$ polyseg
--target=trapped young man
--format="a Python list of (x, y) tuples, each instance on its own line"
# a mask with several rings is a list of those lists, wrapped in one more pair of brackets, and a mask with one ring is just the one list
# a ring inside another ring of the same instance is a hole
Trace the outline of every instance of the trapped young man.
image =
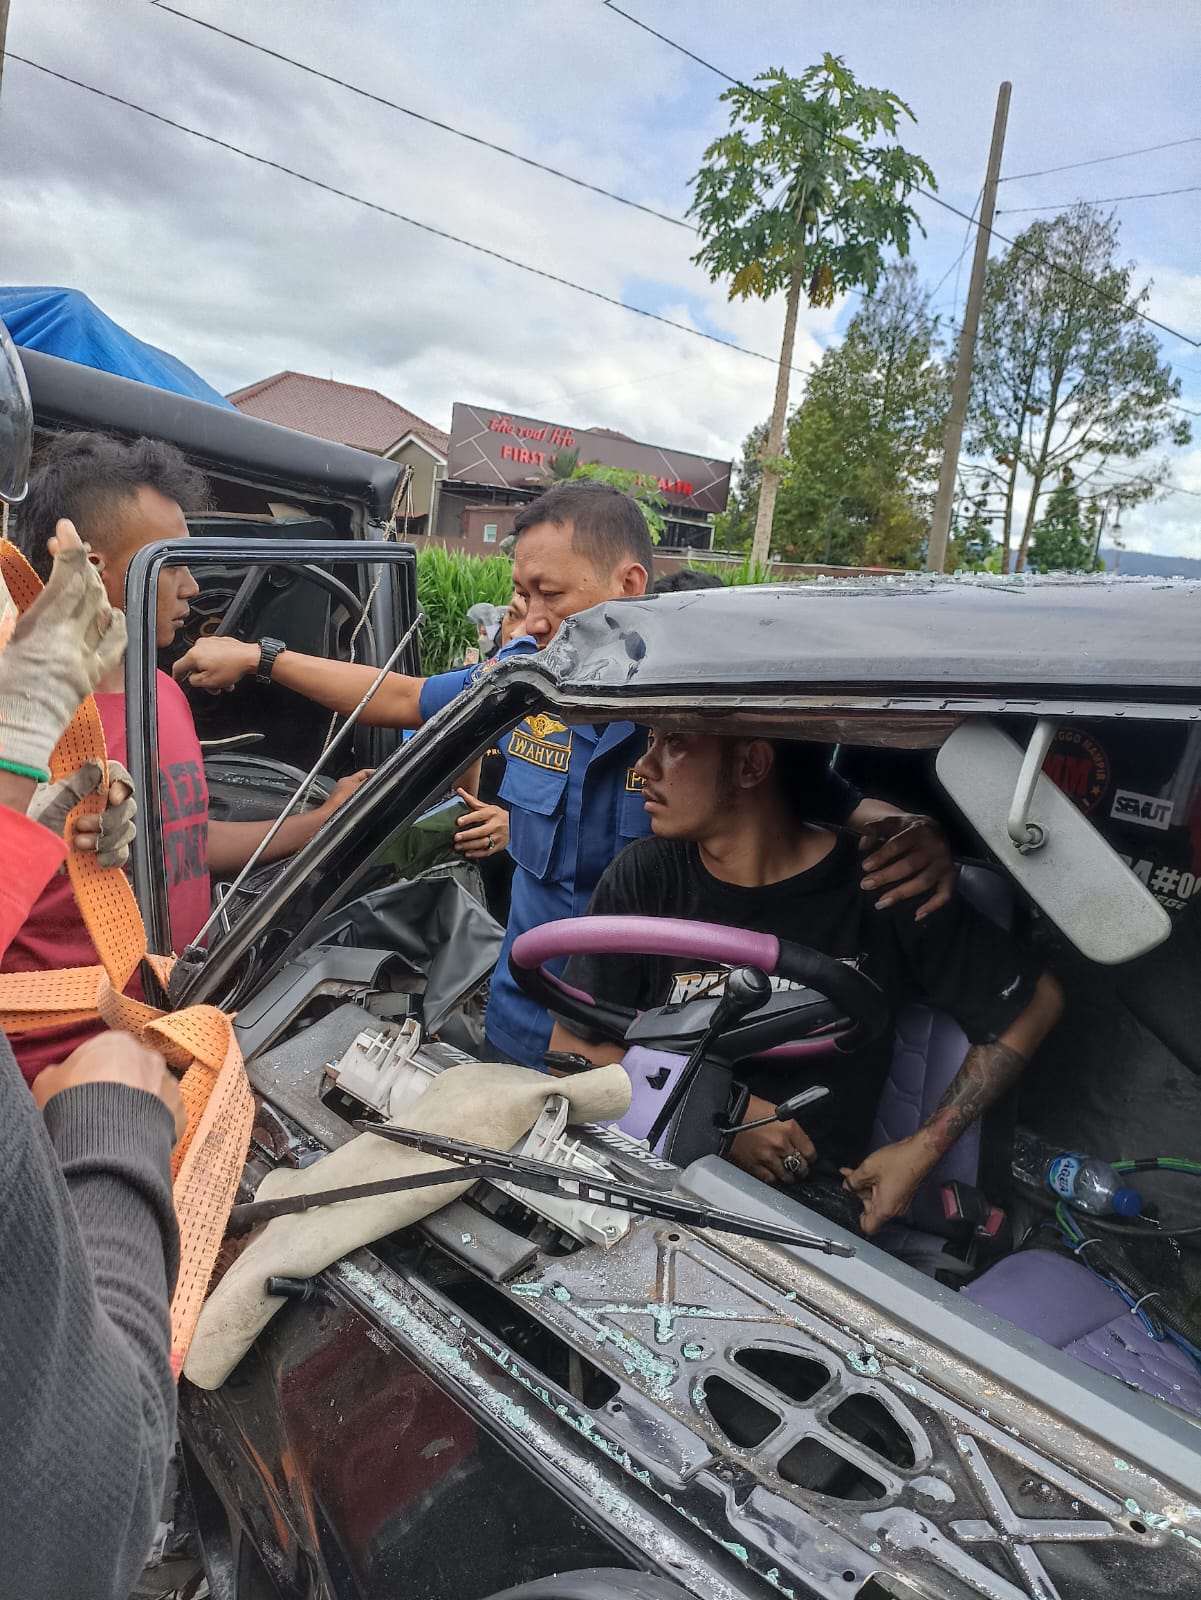
[[(17, 517), (17, 538), (25, 556), (44, 579), (50, 567), (46, 544), (60, 517), (68, 517), (79, 531), (114, 610), (123, 607), (126, 572), (135, 554), (149, 543), (188, 537), (185, 511), (199, 508), (206, 496), (206, 482), (174, 446), (153, 439), (125, 441), (96, 433), (67, 433), (49, 440), (41, 451)], [(167, 673), (157, 673), (159, 791), (172, 941), (180, 951), (200, 932), (211, 911), (210, 870), (230, 875), (245, 864), (270, 827), (269, 823), (210, 822), (202, 754), (185, 694)], [(68, 877), (53, 877), (0, 963), (5, 972), (96, 965), (99, 960), (76, 905)], [(160, 649), (171, 645), (187, 619), (198, 586), (186, 566), (168, 566), (160, 574), (156, 602), (156, 641)], [(23, 1073), (30, 1082), (49, 1063), (58, 1061), (102, 1025), (94, 1022), (58, 1026), (21, 1037), (14, 1046)], [(297, 850), (368, 776), (364, 771), (342, 780), (321, 808), (287, 819), (262, 859), (276, 860)], [(123, 670), (119, 665), (101, 684), (95, 696), (110, 758), (126, 761), (126, 719)]]
[[(179, 1088), (161, 1056), (122, 1032), (94, 1039), (42, 1074), (33, 1096), (23, 1085), (7, 1041), (0, 1035), (0, 1485), (0, 1568), (5, 1592), (67, 1600), (124, 1600), (140, 1570), (158, 1517), (175, 1412), (175, 1385), (169, 1362), (169, 1299), (178, 1256), (169, 1156), (185, 1120)], [(83, 699), (123, 656), (125, 632), (73, 529), (60, 523), (53, 572), (43, 593), (17, 624), (0, 656), (0, 842), (6, 867), (0, 885), (0, 954), (67, 853), (62, 838), (26, 815), (55, 745)], [(0, 499), (20, 498), (26, 475), (12, 462), (15, 428), (29, 402), (6, 332), (0, 323), (0, 412), (9, 431), (0, 444)], [(0, 614), (9, 606), (0, 583)]]
[[(493, 1053), (536, 1068), (542, 1065), (552, 1026), (544, 1011), (518, 989), (508, 972), (508, 950), (519, 933), (552, 919), (583, 915), (600, 876), (622, 847), (650, 831), (633, 772), (646, 747), (647, 731), (630, 723), (568, 727), (549, 715), (532, 714), (501, 742), (507, 762), (498, 797), (509, 813), (509, 852), (515, 863), (506, 938), (492, 981), (485, 1027)], [(601, 602), (644, 595), (653, 567), (652, 544), (642, 510), (633, 499), (608, 485), (581, 481), (559, 485), (523, 508), (515, 521), (514, 590), (526, 602), (525, 636), (511, 642), (498, 656), (546, 647), (566, 619)], [(953, 867), (944, 840), (929, 820), (901, 817), (889, 805), (865, 799), (835, 773), (828, 773), (823, 814), (832, 820), (893, 835), (862, 865), (869, 887), (886, 889), (884, 902), (895, 896), (929, 895), (936, 906), (953, 892)], [(275, 656), (271, 680), (346, 713), (357, 705), (375, 677), (374, 669), (285, 652)], [(451, 674), (426, 679), (390, 674), (362, 715), (368, 725), (414, 727), (429, 719), (464, 688), (465, 675)], [(259, 668), (259, 646), (226, 639), (202, 640), (175, 665), (176, 676), (218, 693)]]
[[(777, 1123), (738, 1135), (730, 1153), (747, 1170), (771, 1183), (792, 1182), (818, 1154), (837, 1165), (863, 1203), (862, 1226), (868, 1234), (906, 1210), (921, 1182), (965, 1129), (1010, 1088), (1061, 1012), (1060, 986), (1004, 932), (957, 896), (918, 922), (912, 898), (880, 911), (862, 885), (857, 839), (812, 820), (826, 780), (825, 755), (818, 747), (752, 738), (653, 731), (649, 748), (635, 765), (652, 836), (628, 847), (603, 874), (588, 908), (592, 914), (630, 914), (714, 923), (771, 934), (854, 964), (882, 989), (893, 1017), (907, 1000), (924, 1000), (956, 1017), (972, 1045), (940, 1106), (917, 1134), (864, 1156), (893, 1049), (891, 1030), (856, 1052), (805, 1057), (802, 1063), (748, 1063), (742, 1078), (752, 1092), (744, 1121), (769, 1116), (777, 1103), (814, 1083), (832, 1090), (820, 1124)], [(679, 959), (605, 955), (576, 957), (567, 965), (568, 982), (595, 998), (642, 1010), (724, 988), (724, 969), (697, 973)], [(556, 1023), (552, 1048), (585, 1055), (598, 1064), (622, 1059), (622, 1047), (583, 1038)]]

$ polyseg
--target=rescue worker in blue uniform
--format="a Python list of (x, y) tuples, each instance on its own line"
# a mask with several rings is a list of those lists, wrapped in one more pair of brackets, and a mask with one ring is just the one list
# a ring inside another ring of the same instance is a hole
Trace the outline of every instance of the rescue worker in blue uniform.
[[(485, 1026), (492, 1053), (540, 1068), (552, 1033), (550, 1016), (519, 991), (508, 973), (508, 951), (520, 932), (558, 918), (584, 915), (600, 876), (625, 845), (651, 832), (634, 769), (647, 748), (647, 731), (630, 723), (567, 727), (550, 714), (534, 712), (501, 741), (506, 760), (499, 796), (509, 812), (509, 849), (515, 865), (506, 938), (493, 976)], [(523, 508), (515, 521), (514, 590), (526, 603), (525, 637), (511, 642), (504, 655), (545, 647), (566, 618), (605, 601), (644, 595), (652, 571), (652, 545), (643, 512), (632, 498), (603, 483), (580, 480), (558, 485)], [(824, 817), (885, 841), (864, 863), (864, 887), (886, 889), (879, 903), (929, 893), (920, 915), (944, 903), (953, 890), (954, 869), (945, 840), (929, 819), (905, 817), (885, 803), (866, 800), (833, 772)], [(361, 716), (365, 725), (415, 728), (440, 709), (494, 661), (428, 680), (390, 673)], [(357, 706), (374, 679), (375, 669), (280, 650), (270, 667), (270, 678), (345, 715)], [(175, 675), (217, 693), (259, 668), (258, 646), (224, 638), (200, 640), (175, 666)]]
[[(628, 723), (566, 726), (549, 713), (533, 713), (501, 741), (507, 760), (499, 794), (510, 815), (509, 851), (515, 865), (506, 938), (493, 976), (485, 1026), (491, 1051), (530, 1066), (542, 1066), (552, 1026), (546, 1012), (516, 988), (507, 961), (513, 941), (524, 930), (558, 918), (583, 916), (602, 873), (626, 845), (651, 833), (636, 767), (647, 748), (647, 729)], [(540, 649), (549, 642), (566, 618), (603, 601), (642, 595), (650, 581), (653, 548), (642, 511), (634, 500), (605, 484), (577, 481), (556, 487), (523, 509), (515, 520), (514, 589), (526, 602), (525, 629)], [(862, 797), (831, 773), (833, 820), (846, 821)]]

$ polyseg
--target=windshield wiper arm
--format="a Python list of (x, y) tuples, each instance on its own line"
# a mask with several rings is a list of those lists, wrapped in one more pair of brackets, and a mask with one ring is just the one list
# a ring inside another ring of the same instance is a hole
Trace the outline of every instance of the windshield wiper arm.
[(854, 1247), (783, 1223), (747, 1216), (636, 1185), (437, 1134), (360, 1120), (354, 1127), (427, 1154), (442, 1157), (456, 1165), (428, 1173), (410, 1174), (377, 1182), (234, 1206), (227, 1231), (240, 1234), (258, 1223), (320, 1206), (445, 1184), (482, 1180), (506, 1182), (512, 1185), (627, 1212), (844, 1257), (854, 1256)]

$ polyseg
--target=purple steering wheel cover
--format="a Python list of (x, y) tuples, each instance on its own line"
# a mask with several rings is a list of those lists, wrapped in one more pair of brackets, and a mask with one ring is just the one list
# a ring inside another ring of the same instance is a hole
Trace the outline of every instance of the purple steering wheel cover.
[(577, 954), (637, 954), (713, 961), (725, 966), (752, 965), (771, 975), (779, 959), (779, 941), (775, 936), (695, 921), (641, 916), (593, 916), (557, 920), (526, 931), (515, 940), (511, 952), (514, 963), (525, 969), (536, 969), (548, 961)]

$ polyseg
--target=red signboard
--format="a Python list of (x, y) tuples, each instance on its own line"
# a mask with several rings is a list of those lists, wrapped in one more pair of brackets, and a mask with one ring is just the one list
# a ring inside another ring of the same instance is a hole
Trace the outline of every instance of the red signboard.
[(550, 459), (560, 452), (577, 451), (580, 464), (594, 463), (637, 473), (647, 482), (656, 484), (668, 505), (688, 506), (702, 512), (720, 512), (727, 508), (731, 463), (649, 445), (592, 430), (576, 428), (487, 408), (456, 403), (453, 408), (447, 479), (496, 488), (544, 488)]

